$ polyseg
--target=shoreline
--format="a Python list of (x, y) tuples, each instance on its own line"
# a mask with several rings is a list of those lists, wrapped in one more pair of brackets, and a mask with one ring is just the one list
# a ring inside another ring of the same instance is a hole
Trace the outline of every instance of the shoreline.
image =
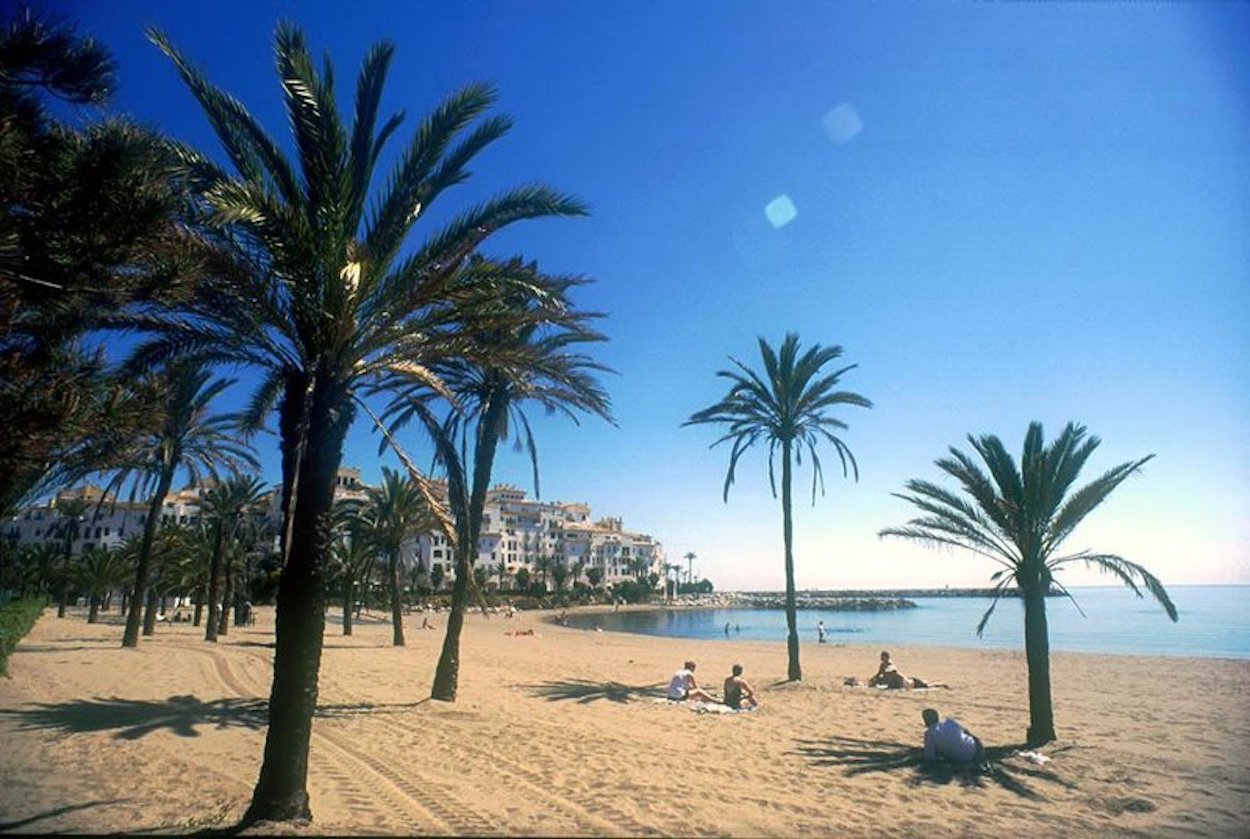
[[(1220, 666), (1152, 657), (1056, 653), (1051, 660), (1059, 740), (1043, 749), (1052, 762), (1038, 767), (1017, 756), (1028, 719), (1024, 651), (891, 646), (902, 672), (950, 683), (948, 691), (880, 691), (843, 686), (845, 676), (867, 677), (877, 665), (875, 647), (814, 644), (803, 649), (804, 682), (785, 682), (785, 647), (771, 642), (673, 639), (616, 632), (586, 632), (549, 623), (555, 611), (531, 611), (511, 620), (471, 612), (464, 624), (460, 700), (452, 705), (426, 700), (443, 633), (419, 631), (420, 615), (408, 616), (408, 647), (394, 648), (384, 614), (369, 614), (347, 638), (328, 625), (309, 769), (313, 824), (263, 826), (254, 831), (288, 834), (617, 835), (879, 835), (879, 813), (892, 812), (894, 835), (936, 836), (1235, 834), (1250, 803), (1250, 722), (1244, 713), (1250, 662)], [(214, 646), (189, 625), (163, 625), (136, 650), (120, 650), (120, 626), (45, 614), (13, 655), (10, 679), (0, 679), (0, 731), (7, 758), (0, 767), (0, 823), (10, 830), (93, 833), (124, 832), (187, 833), (230, 825), (245, 809), (257, 776), (264, 738), (263, 702), (271, 680), (273, 609), (259, 606), (256, 627), (235, 627)], [(995, 750), (996, 774), (984, 778), (925, 771), (919, 762), (920, 710), (929, 705), (959, 719)], [(698, 714), (662, 701), (664, 684), (684, 658), (696, 658), (700, 683), (717, 687), (732, 662), (742, 663), (763, 704), (748, 715)], [(709, 773), (657, 771), (657, 756), (675, 753)], [(531, 628), (535, 635), (504, 635), (506, 630)], [(728, 753), (735, 771), (721, 772)]]
[[(821, 647), (861, 647), (878, 651), (887, 646), (894, 648), (910, 647), (934, 651), (956, 651), (978, 653), (1024, 652), (1023, 642), (1016, 644), (965, 646), (917, 641), (839, 640), (843, 636), (860, 634), (840, 632), (835, 628), (829, 628), (829, 642), (821, 645), (799, 633), (801, 649)], [(1127, 652), (1104, 650), (1057, 650), (1052, 646), (1050, 656), (1078, 656), (1155, 659), (1169, 663), (1190, 659), (1197, 659), (1205, 662), (1250, 663), (1250, 654), (1244, 656), (1209, 654), (1196, 650), (1174, 652)], [(787, 640), (783, 635), (774, 639), (705, 637), (669, 635), (603, 627), (603, 633), (681, 642), (750, 643), (786, 646)], [(739, 608), (752, 608), (699, 603), (671, 604), (623, 604), (619, 612), (650, 613), (709, 611)], [(589, 616), (615, 613), (612, 604), (591, 604), (583, 606), (570, 606), (565, 609), (570, 618), (583, 620)], [(528, 610), (525, 614), (546, 616), (542, 620), (554, 626), (561, 626), (556, 619), (560, 609), (546, 610)], [(595, 633), (595, 628), (571, 622), (563, 628), (579, 632)], [(813, 635), (815, 631), (807, 631), (806, 635)]]

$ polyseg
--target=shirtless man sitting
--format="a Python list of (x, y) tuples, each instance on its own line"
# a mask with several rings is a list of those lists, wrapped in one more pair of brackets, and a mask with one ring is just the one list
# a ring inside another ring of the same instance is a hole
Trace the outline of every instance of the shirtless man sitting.
[(734, 709), (748, 709), (758, 707), (758, 703), (753, 689), (746, 680), (742, 678), (743, 666), (739, 664), (733, 664), (731, 675), (724, 681), (724, 704)]
[(695, 662), (689, 660), (684, 663), (683, 668), (675, 673), (671, 679), (667, 692), (667, 699), (674, 701), (683, 701), (690, 699), (708, 702), (716, 702), (717, 700), (698, 686), (694, 676)]

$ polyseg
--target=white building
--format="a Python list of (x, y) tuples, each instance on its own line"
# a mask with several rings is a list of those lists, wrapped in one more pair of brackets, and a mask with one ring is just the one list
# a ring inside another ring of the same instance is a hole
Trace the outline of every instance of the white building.
[[(516, 486), (501, 484), (488, 490), (476, 565), (486, 569), (489, 587), (499, 587), (502, 577), (510, 583), (523, 568), (534, 582), (544, 581), (548, 591), (556, 588), (552, 570), (558, 565), (566, 569), (566, 588), (574, 585), (573, 572), (578, 569), (578, 583), (589, 583), (588, 569), (599, 568), (602, 586), (653, 574), (663, 578), (665, 561), (662, 544), (649, 535), (625, 530), (620, 517), (607, 517), (592, 522), (589, 504), (531, 500)], [(3, 538), (15, 543), (63, 542), (63, 517), (58, 510), (60, 500), (79, 497), (94, 502), (81, 523), (73, 549), (75, 555), (97, 546), (114, 548), (130, 535), (141, 533), (147, 516), (147, 503), (108, 500), (96, 507), (104, 492), (97, 486), (84, 486), (62, 492), (52, 501), (26, 509), (3, 524)], [(454, 552), (443, 534), (431, 531), (412, 538), (401, 548), (401, 560), (411, 566), (420, 565), (427, 573), (439, 566), (447, 585), (454, 580)], [(167, 495), (161, 513), (163, 523), (193, 525), (200, 521), (202, 496), (206, 487), (188, 486)], [(335, 478), (335, 498), (365, 501), (369, 487), (362, 482), (359, 468), (342, 467)], [(280, 493), (274, 490), (268, 501), (268, 514), (276, 527), (281, 522)], [(446, 500), (446, 482), (432, 481), (434, 492)]]
[[(601, 586), (652, 574), (663, 576), (664, 556), (661, 544), (650, 536), (624, 530), (621, 518), (606, 518), (592, 524), (589, 504), (581, 503), (549, 502), (527, 499), (525, 491), (503, 483), (488, 490), (476, 563), (487, 570), (488, 587), (499, 587), (501, 574), (511, 581), (523, 567), (534, 581), (544, 582), (549, 591), (556, 588), (551, 569), (560, 564), (567, 570), (565, 587), (572, 587), (574, 568), (582, 566), (578, 582), (587, 583), (586, 570), (594, 566), (601, 570)], [(448, 580), (454, 579), (454, 551), (440, 533), (421, 534), (405, 546), (404, 555), (406, 561), (418, 561), (428, 571), (439, 565)], [(436, 492), (446, 493), (446, 483), (435, 482)], [(633, 559), (645, 564), (645, 571), (633, 563)]]

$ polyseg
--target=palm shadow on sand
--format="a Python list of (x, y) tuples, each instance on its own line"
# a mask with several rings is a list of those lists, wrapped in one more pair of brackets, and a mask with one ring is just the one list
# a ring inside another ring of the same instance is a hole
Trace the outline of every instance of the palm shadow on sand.
[(0, 822), (0, 832), (19, 831), (38, 822), (58, 816), (99, 806), (105, 806), (118, 803), (122, 803), (130, 799), (112, 799), (108, 800), (94, 801), (61, 806), (48, 811), (12, 821)]
[[(199, 737), (202, 727), (221, 729), (233, 728), (264, 729), (268, 723), (268, 700), (256, 698), (229, 698), (202, 700), (192, 695), (176, 695), (164, 700), (134, 700), (115, 697), (78, 700), (56, 704), (37, 703), (26, 709), (0, 710), (0, 718), (12, 718), (22, 730), (50, 730), (65, 734), (89, 733), (113, 731), (115, 739), (136, 740), (157, 731), (167, 730), (179, 737)], [(316, 716), (320, 718), (341, 718), (360, 714), (401, 713), (423, 704), (427, 699), (409, 703), (378, 704), (358, 703), (317, 706)]]
[(618, 682), (598, 682), (586, 680), (568, 680), (547, 682), (535, 685), (522, 685), (521, 687), (531, 690), (537, 695), (550, 701), (568, 701), (575, 700), (581, 704), (588, 704), (596, 701), (605, 700), (618, 703), (625, 703), (645, 698), (654, 698), (661, 694), (665, 683), (657, 683), (646, 685), (628, 685)]
[(1050, 782), (1072, 790), (1076, 786), (1048, 770), (1024, 766), (1015, 761), (1007, 765), (1002, 761), (1015, 751), (1026, 749), (1023, 745), (986, 747), (986, 756), (993, 770), (986, 775), (971, 767), (963, 767), (946, 763), (930, 763), (923, 761), (923, 747), (892, 741), (831, 737), (824, 740), (798, 740), (792, 753), (807, 758), (812, 767), (842, 767), (848, 777), (875, 772), (908, 772), (911, 785), (958, 783), (962, 786), (980, 788), (996, 785), (1021, 797), (1033, 800), (1045, 800), (1043, 796), (1029, 785), (1028, 779)]

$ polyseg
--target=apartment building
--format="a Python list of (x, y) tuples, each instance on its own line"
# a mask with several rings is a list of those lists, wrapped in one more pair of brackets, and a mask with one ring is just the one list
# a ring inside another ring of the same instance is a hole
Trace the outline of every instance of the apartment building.
[[(599, 568), (602, 584), (608, 585), (654, 573), (663, 577), (665, 557), (661, 543), (650, 535), (626, 530), (619, 516), (593, 520), (588, 503), (551, 502), (529, 499), (525, 491), (508, 484), (499, 484), (488, 490), (476, 563), (487, 570), (489, 588), (511, 583), (523, 568), (533, 581), (544, 581), (549, 591), (556, 588), (551, 571), (558, 564), (568, 570), (565, 586), (573, 585), (573, 570), (578, 570), (579, 582), (586, 583), (589, 568)], [(129, 535), (141, 532), (147, 517), (147, 504), (107, 498), (100, 504), (104, 491), (96, 485), (65, 490), (49, 502), (28, 508), (3, 524), (2, 537), (13, 543), (61, 542), (64, 520), (57, 506), (65, 499), (84, 498), (93, 504), (79, 524), (79, 536), (72, 547), (75, 555), (97, 546), (115, 548)], [(439, 566), (448, 585), (454, 578), (454, 551), (443, 534), (432, 532), (415, 535), (401, 548), (401, 562), (430, 571)], [(192, 525), (200, 522), (202, 498), (207, 486), (188, 486), (168, 494), (161, 508), (162, 523)], [(342, 467), (335, 478), (335, 498), (365, 502), (368, 489), (358, 468)], [(277, 534), (281, 520), (280, 493), (274, 490), (268, 500), (268, 515)], [(431, 482), (436, 495), (447, 501), (446, 481)]]

